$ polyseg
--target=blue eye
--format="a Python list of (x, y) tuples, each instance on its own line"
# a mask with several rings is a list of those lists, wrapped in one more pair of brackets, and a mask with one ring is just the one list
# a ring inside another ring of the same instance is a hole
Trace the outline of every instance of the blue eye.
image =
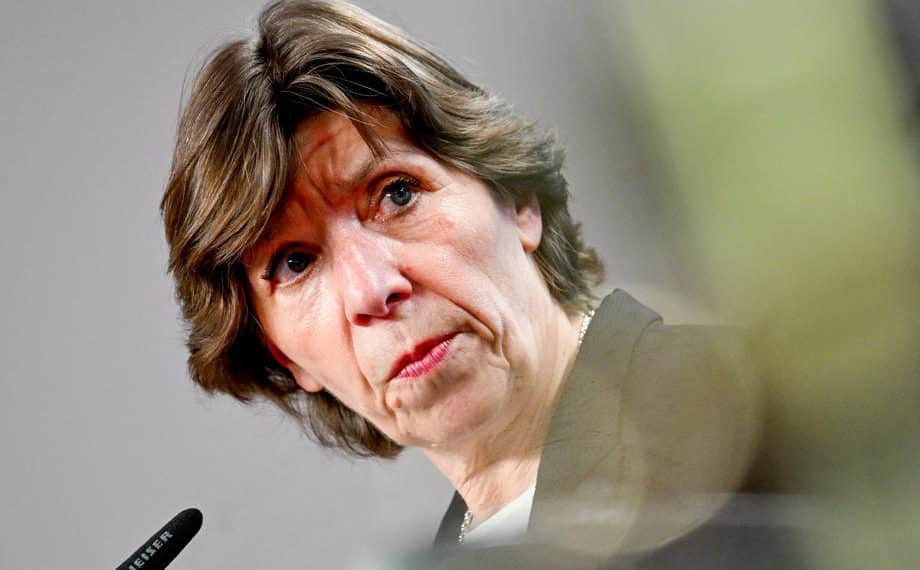
[(393, 203), (399, 206), (405, 206), (411, 201), (413, 192), (404, 184), (400, 183), (394, 188), (387, 189), (387, 195)]
[(393, 204), (398, 207), (404, 207), (410, 204), (415, 196), (416, 192), (413, 188), (416, 184), (414, 180), (401, 178), (388, 183), (385, 187), (382, 194), (383, 199), (387, 199)]

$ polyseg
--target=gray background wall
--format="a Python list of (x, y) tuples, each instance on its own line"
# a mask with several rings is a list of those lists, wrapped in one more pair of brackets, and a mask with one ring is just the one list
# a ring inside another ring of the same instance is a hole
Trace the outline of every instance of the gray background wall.
[[(204, 529), (173, 568), (339, 568), (376, 549), (428, 542), (451, 493), (448, 485), (417, 451), (394, 462), (352, 461), (319, 450), (277, 413), (266, 407), (244, 408), (227, 399), (205, 398), (187, 379), (180, 321), (165, 268), (166, 250), (156, 209), (168, 169), (183, 82), (221, 38), (246, 29), (262, 3), (254, 1), (151, 2), (113, 0), (88, 2), (9, 2), (0, 21), (0, 260), (3, 288), (0, 324), (0, 568), (114, 567), (161, 524), (183, 507), (197, 504), (205, 514)], [(620, 108), (614, 103), (608, 6), (597, 2), (503, 1), (434, 2), (369, 0), (361, 4), (437, 48), (477, 81), (513, 101), (520, 111), (554, 128), (569, 150), (567, 172), (575, 194), (574, 211), (608, 263), (608, 285), (625, 287), (678, 321), (685, 313), (671, 251), (661, 237), (653, 202), (637, 183), (635, 161), (622, 141)]]

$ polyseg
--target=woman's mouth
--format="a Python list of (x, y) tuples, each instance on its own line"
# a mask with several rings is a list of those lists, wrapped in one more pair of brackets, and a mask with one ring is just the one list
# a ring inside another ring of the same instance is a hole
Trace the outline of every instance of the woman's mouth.
[(416, 378), (423, 376), (436, 369), (449, 351), (450, 345), (457, 333), (445, 335), (427, 340), (417, 345), (413, 351), (401, 357), (394, 366), (391, 380), (396, 380)]

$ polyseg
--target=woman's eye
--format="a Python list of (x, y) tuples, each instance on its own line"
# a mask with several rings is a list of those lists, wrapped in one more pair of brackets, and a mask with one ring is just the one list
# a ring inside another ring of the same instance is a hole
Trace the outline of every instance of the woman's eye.
[(387, 195), (393, 203), (399, 206), (405, 206), (412, 200), (413, 192), (404, 184), (401, 183), (394, 188), (388, 189)]
[(312, 260), (312, 256), (303, 252), (295, 252), (288, 255), (285, 260), (285, 264), (288, 270), (295, 274), (299, 274), (306, 270)]
[(269, 268), (263, 276), (267, 280), (276, 280), (282, 284), (293, 280), (308, 270), (315, 259), (315, 255), (304, 251), (290, 251), (281, 255), (273, 260)]
[(414, 181), (406, 179), (397, 179), (387, 184), (384, 188), (381, 201), (381, 208), (387, 208), (383, 201), (388, 201), (399, 209), (408, 206), (415, 197), (416, 191), (413, 187), (417, 185)]

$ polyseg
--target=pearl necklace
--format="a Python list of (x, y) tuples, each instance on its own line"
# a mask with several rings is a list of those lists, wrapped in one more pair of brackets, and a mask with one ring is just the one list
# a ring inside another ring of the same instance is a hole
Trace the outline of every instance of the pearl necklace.
[[(576, 350), (576, 355), (577, 355), (591, 320), (594, 316), (595, 310), (593, 309), (583, 315), (581, 322)], [(458, 543), (463, 544), (472, 524), (473, 514), (468, 508), (464, 514), (463, 520), (460, 527), (458, 538)]]

